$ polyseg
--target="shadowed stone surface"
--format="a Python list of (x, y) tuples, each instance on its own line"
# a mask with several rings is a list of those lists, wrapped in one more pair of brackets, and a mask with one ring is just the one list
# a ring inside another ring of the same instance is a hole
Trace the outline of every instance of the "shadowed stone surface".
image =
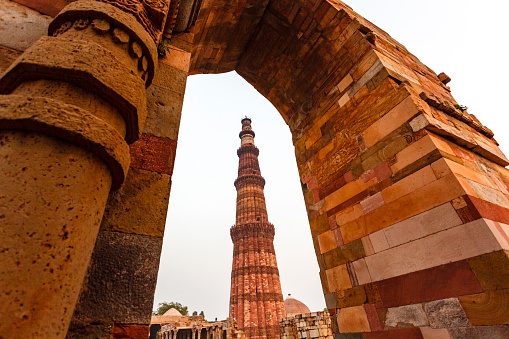
[(86, 322), (97, 322), (105, 323), (114, 322), (118, 324), (149, 324), (153, 302), (152, 297), (155, 290), (158, 268), (158, 263), (162, 245), (162, 238), (105, 231), (100, 230), (85, 283), (86, 289), (82, 290), (79, 301), (73, 317), (73, 321)]
[(167, 175), (139, 169), (131, 168), (128, 173), (125, 184), (117, 191), (110, 194), (106, 210), (101, 225), (101, 230), (130, 233), (144, 235), (159, 237), (163, 238), (171, 184), (171, 177)]

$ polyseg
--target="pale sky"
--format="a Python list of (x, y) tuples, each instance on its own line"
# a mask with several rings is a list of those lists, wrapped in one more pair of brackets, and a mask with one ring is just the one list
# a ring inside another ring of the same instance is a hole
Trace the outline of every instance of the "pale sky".
[[(325, 306), (296, 164), (290, 131), (274, 107), (237, 74), (233, 72), (220, 75), (195, 75), (188, 79), (180, 130), (158, 282), (153, 309), (162, 301), (176, 301), (188, 306), (190, 312), (204, 310), (207, 320), (224, 319), (228, 316), (231, 265), (233, 248), (229, 232), (235, 221), (236, 190), (233, 183), (237, 175), (240, 120), (245, 115), (252, 117), (252, 126), (256, 134), (255, 143), (260, 150), (259, 158), (262, 176), (266, 179), (265, 194), (269, 219), (274, 224), (276, 231), (274, 242), (284, 296), (290, 293), (314, 311), (322, 310)], [(505, 130), (508, 126), (509, 104), (505, 101), (509, 96), (508, 52), (506, 30), (509, 0), (486, 0), (482, 2), (470, 0), (429, 0), (425, 1), (393, 0), (346, 0), (348, 4), (357, 12), (383, 29), (437, 73), (446, 72), (451, 78), (452, 93), (460, 104), (468, 106), (468, 112), (477, 116), (481, 122), (492, 130), (505, 153), (509, 154), (509, 134)]]

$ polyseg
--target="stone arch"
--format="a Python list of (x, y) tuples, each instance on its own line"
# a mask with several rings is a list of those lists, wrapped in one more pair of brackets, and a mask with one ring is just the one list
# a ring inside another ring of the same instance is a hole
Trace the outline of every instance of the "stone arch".
[[(85, 194), (92, 200), (83, 202), (79, 195), (69, 201), (51, 192), (55, 204), (77, 210), (80, 221), (71, 227), (71, 247), (87, 244), (68, 253), (74, 264), (57, 271), (61, 278), (48, 278), (54, 283), (75, 275), (62, 295), (63, 304), (40, 305), (45, 311), (39, 322), (55, 323), (51, 337), (64, 337), (92, 249), (95, 245), (85, 285), (74, 315), (73, 329), (99, 327), (84, 320), (98, 318), (103, 330), (121, 334), (147, 331), (151, 305), (126, 306), (125, 314), (107, 313), (121, 298), (112, 298), (99, 287), (113, 280), (115, 286), (156, 284), (154, 270), (147, 268), (148, 275), (111, 278), (107, 271), (139, 266), (159, 256), (162, 232), (161, 219), (167, 197), (178, 128), (178, 113), (172, 115), (173, 122), (160, 118), (154, 97), (181, 101), (187, 73), (211, 73), (235, 70), (275, 105), (292, 131), (295, 149), (325, 296), (335, 333), (393, 331), (386, 335), (438, 335), (441, 329), (428, 329), (427, 324), (447, 316), (441, 313), (444, 304), (460, 318), (456, 331), (468, 325), (484, 326), (465, 331), (493, 331), (507, 334), (506, 319), (491, 315), (501, 308), (507, 314), (507, 288), (498, 283), (508, 270), (507, 218), (509, 173), (504, 167), (509, 163), (499, 149), (491, 131), (459, 107), (447, 88), (448, 76), (435, 74), (389, 35), (359, 16), (341, 1), (249, 1), (244, 3), (248, 9), (232, 12), (232, 5), (204, 2), (195, 25), (194, 45), (189, 39), (191, 33), (172, 34), (170, 56), (162, 61), (159, 73), (154, 75), (155, 43), (160, 39), (170, 2), (161, 1), (162, 7), (140, 13), (107, 0), (113, 7), (81, 8), (73, 3), (50, 25), (51, 36), (41, 40), (6, 72), (0, 82), (2, 96), (1, 117), (15, 154), (27, 154), (26, 148), (43, 157), (48, 150), (57, 150), (61, 159), (45, 155), (57, 164), (69, 161), (69, 154), (91, 173), (100, 173), (101, 180), (90, 180), (86, 171), (81, 171), (72, 183), (60, 182), (58, 187), (71, 187), (68, 194), (78, 194), (94, 187), (85, 184), (91, 182), (101, 193)], [(8, 192), (23, 192), (23, 164), (38, 161), (21, 158), (2, 164), (1, 182), (13, 183)], [(98, 57), (85, 63), (48, 63), (43, 56), (49, 46), (82, 58), (78, 51), (94, 50)], [(155, 191), (161, 192), (148, 217), (136, 212), (137, 226), (119, 211), (139, 205), (139, 193), (150, 195)], [(62, 228), (62, 234), (40, 241), (52, 248), (65, 248), (69, 232)], [(407, 311), (420, 317), (411, 329), (399, 329), (391, 324), (405, 323)], [(110, 197), (100, 231), (99, 222), (110, 186), (117, 188), (125, 178), (125, 185)], [(143, 128), (145, 88), (156, 75), (149, 92), (149, 117)], [(141, 129), (141, 138), (131, 145), (131, 169), (127, 175), (127, 146), (120, 136), (132, 143)], [(14, 206), (6, 213), (9, 226), (20, 225)], [(118, 78), (95, 72), (101, 69), (118, 70)], [(5, 322), (10, 326), (28, 327), (26, 319)], [(55, 175), (54, 184), (72, 170), (68, 166)], [(82, 225), (91, 230), (82, 238), (74, 236)], [(35, 165), (28, 173), (38, 178), (42, 170)], [(84, 99), (77, 106), (70, 107), (69, 98)], [(50, 274), (43, 269), (33, 277), (44, 279)], [(20, 278), (13, 270), (2, 271), (3, 275)], [(46, 288), (47, 295), (53, 297), (62, 292)], [(76, 66), (89, 63), (98, 66), (76, 70)], [(88, 307), (93, 300), (102, 300), (99, 308)], [(37, 140), (27, 146), (25, 132)], [(56, 90), (51, 96), (44, 90), (49, 86)], [(9, 304), (10, 313), (22, 306)], [(51, 250), (43, 248), (42, 253), (51, 257)], [(128, 295), (127, 291), (115, 290), (118, 295)], [(33, 94), (43, 99), (26, 100)], [(43, 187), (30, 187), (41, 194)], [(33, 112), (44, 111), (40, 119)], [(0, 328), (0, 335), (12, 328)], [(56, 261), (66, 262), (65, 254)], [(61, 120), (63, 116), (81, 118)], [(82, 131), (81, 125), (94, 127)]]

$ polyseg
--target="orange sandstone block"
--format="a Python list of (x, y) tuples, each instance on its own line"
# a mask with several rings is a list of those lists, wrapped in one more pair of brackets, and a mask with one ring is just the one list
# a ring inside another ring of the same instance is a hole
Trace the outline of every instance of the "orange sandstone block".
[(371, 233), (428, 210), (465, 194), (464, 190), (455, 178), (453, 174), (447, 176), (432, 182), (413, 192), (391, 202), (373, 212), (345, 225), (340, 226), (341, 233), (345, 244), (349, 242), (363, 237)]
[(319, 243), (320, 251), (322, 254), (332, 250), (337, 247), (336, 239), (333, 231), (331, 230), (321, 234), (317, 237)]
[(348, 207), (341, 211), (336, 214), (336, 222), (338, 226), (346, 224), (361, 217), (363, 215), (364, 215), (362, 208), (359, 203), (352, 206)]
[(352, 288), (349, 274), (347, 268), (346, 264), (337, 266), (326, 271), (328, 285), (330, 292), (335, 292), (341, 290)]
[(476, 326), (497, 325), (509, 324), (509, 290), (498, 290), (474, 295), (459, 297), (459, 300), (472, 325)]
[(418, 113), (418, 109), (411, 96), (409, 96), (364, 131), (363, 135), (365, 143), (368, 148), (374, 145)]
[(373, 178), (367, 182), (365, 182), (360, 178), (343, 186), (325, 198), (324, 210), (328, 211), (344, 202), (358, 194), (364, 191), (373, 185), (377, 183), (377, 179)]
[(427, 166), (410, 175), (388, 187), (382, 191), (382, 193), (385, 203), (388, 204), (393, 201), (422, 187), (436, 180), (437, 178), (434, 173), (431, 166)]
[(437, 149), (435, 144), (429, 134), (422, 138), (407, 147), (400, 152), (396, 156), (396, 163), (391, 166), (393, 173), (397, 173), (398, 171), (420, 159), (429, 153)]
[(370, 332), (371, 331), (368, 318), (365, 310), (363, 306), (359, 306), (340, 309), (337, 319), (338, 326), (340, 333)]

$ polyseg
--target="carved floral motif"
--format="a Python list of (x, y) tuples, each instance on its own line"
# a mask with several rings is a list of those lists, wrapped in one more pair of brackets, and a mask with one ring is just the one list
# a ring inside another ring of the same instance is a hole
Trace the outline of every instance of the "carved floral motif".
[(98, 1), (112, 5), (135, 16), (137, 20), (148, 32), (156, 43), (160, 40), (169, 8), (171, 0), (96, 0)]

